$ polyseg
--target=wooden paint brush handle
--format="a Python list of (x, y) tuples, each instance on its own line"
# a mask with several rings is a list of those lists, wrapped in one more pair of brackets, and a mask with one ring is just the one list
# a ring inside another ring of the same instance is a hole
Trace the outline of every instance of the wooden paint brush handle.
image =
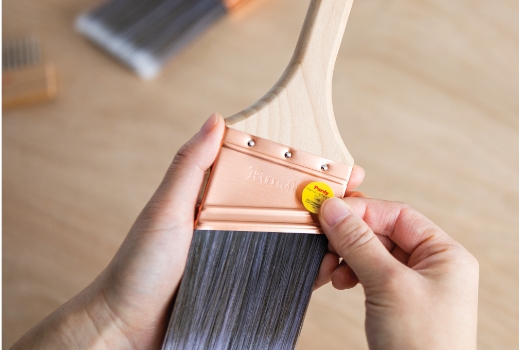
[(333, 69), (353, 0), (312, 0), (304, 22), (296, 49), (290, 62), (282, 76), (269, 92), (249, 108), (226, 119), (227, 126), (245, 132), (344, 164), (352, 166), (353, 160), (342, 140), (335, 121), (332, 102), (332, 85)]

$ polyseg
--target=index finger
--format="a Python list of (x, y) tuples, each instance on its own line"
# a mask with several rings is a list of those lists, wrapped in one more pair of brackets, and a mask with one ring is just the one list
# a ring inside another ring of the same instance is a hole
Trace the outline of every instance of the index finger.
[(389, 237), (392, 241), (408, 254), (411, 254), (422, 244), (429, 241), (432, 244), (453, 240), (435, 224), (422, 214), (403, 203), (368, 198), (348, 197), (344, 199), (352, 208), (368, 225), (376, 234)]

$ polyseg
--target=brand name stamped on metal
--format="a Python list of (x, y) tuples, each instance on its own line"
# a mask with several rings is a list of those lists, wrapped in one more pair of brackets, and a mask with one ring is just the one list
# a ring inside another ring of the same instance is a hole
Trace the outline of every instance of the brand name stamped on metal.
[(267, 174), (263, 171), (257, 168), (251, 166), (249, 176), (246, 178), (254, 182), (256, 182), (282, 190), (286, 192), (293, 193), (295, 190), (296, 182), (292, 180), (284, 180)]

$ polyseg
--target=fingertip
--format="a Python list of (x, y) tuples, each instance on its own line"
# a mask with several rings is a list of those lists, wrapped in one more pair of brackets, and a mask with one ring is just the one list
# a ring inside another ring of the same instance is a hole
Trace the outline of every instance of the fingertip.
[(331, 276), (331, 280), (332, 286), (336, 289), (341, 290), (350, 289), (356, 286), (359, 282), (358, 278), (350, 267), (343, 260), (340, 265), (334, 271)]
[(357, 187), (363, 182), (365, 175), (365, 170), (360, 166), (355, 164), (353, 166), (349, 181), (347, 186), (347, 190), (352, 190)]
[(212, 114), (216, 115), (216, 120), (217, 118), (216, 124), (220, 124), (221, 123), (225, 124), (225, 120), (221, 114), (215, 112), (215, 113)]
[(199, 162), (199, 165), (204, 168), (208, 168), (214, 161), (219, 150), (223, 138), (225, 127), (225, 120), (219, 113), (213, 113), (204, 124), (197, 135), (194, 136), (188, 143), (193, 143), (197, 145), (198, 152), (197, 156), (192, 159), (192, 161)]
[(346, 197), (363, 198), (372, 198), (372, 197), (362, 192), (358, 191), (346, 191), (345, 196)]
[(320, 209), (319, 216), (321, 223), (325, 223), (328, 227), (332, 227), (341, 222), (347, 216), (352, 212), (351, 207), (342, 200), (341, 198), (331, 197), (325, 201), (322, 205)]
[(202, 134), (207, 134), (212, 131), (213, 127), (214, 128), (218, 121), (218, 116), (220, 116), (216, 113), (214, 113), (210, 115), (210, 116), (204, 123), (200, 129), (199, 133), (200, 132)]
[(318, 275), (314, 283), (313, 290), (315, 290), (326, 284), (330, 282), (332, 274), (339, 265), (339, 258), (336, 254), (328, 252), (324, 256), (319, 269)]
[(225, 125), (225, 121), (223, 117), (218, 113), (214, 111), (203, 124), (200, 129), (198, 133), (200, 135), (206, 135), (211, 134), (216, 131), (220, 129)]
[[(367, 206), (367, 202), (371, 200), (371, 198), (365, 198), (367, 197), (356, 195), (360, 192), (346, 192), (346, 196), (342, 200), (347, 203), (352, 209), (354, 213), (358, 216), (362, 218), (364, 218), (366, 211)], [(355, 195), (349, 195), (352, 194), (355, 193)]]

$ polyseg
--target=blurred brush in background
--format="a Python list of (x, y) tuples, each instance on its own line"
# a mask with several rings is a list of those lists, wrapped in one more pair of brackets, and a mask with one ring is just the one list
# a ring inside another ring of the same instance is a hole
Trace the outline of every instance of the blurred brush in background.
[(41, 40), (40, 36), (25, 36), (21, 37), (3, 38), (2, 43), (2, 104), (3, 108), (7, 108), (25, 105), (49, 100), (55, 97), (57, 89), (55, 68), (51, 63), (44, 63)]
[(107, 2), (90, 12), (82, 15), (77, 19), (76, 28), (87, 37), (127, 65), (143, 78), (148, 79), (156, 76), (164, 63), (172, 56), (178, 52), (213, 23), (231, 9), (247, 1), (245, 0), (129, 0), (113, 0)]

